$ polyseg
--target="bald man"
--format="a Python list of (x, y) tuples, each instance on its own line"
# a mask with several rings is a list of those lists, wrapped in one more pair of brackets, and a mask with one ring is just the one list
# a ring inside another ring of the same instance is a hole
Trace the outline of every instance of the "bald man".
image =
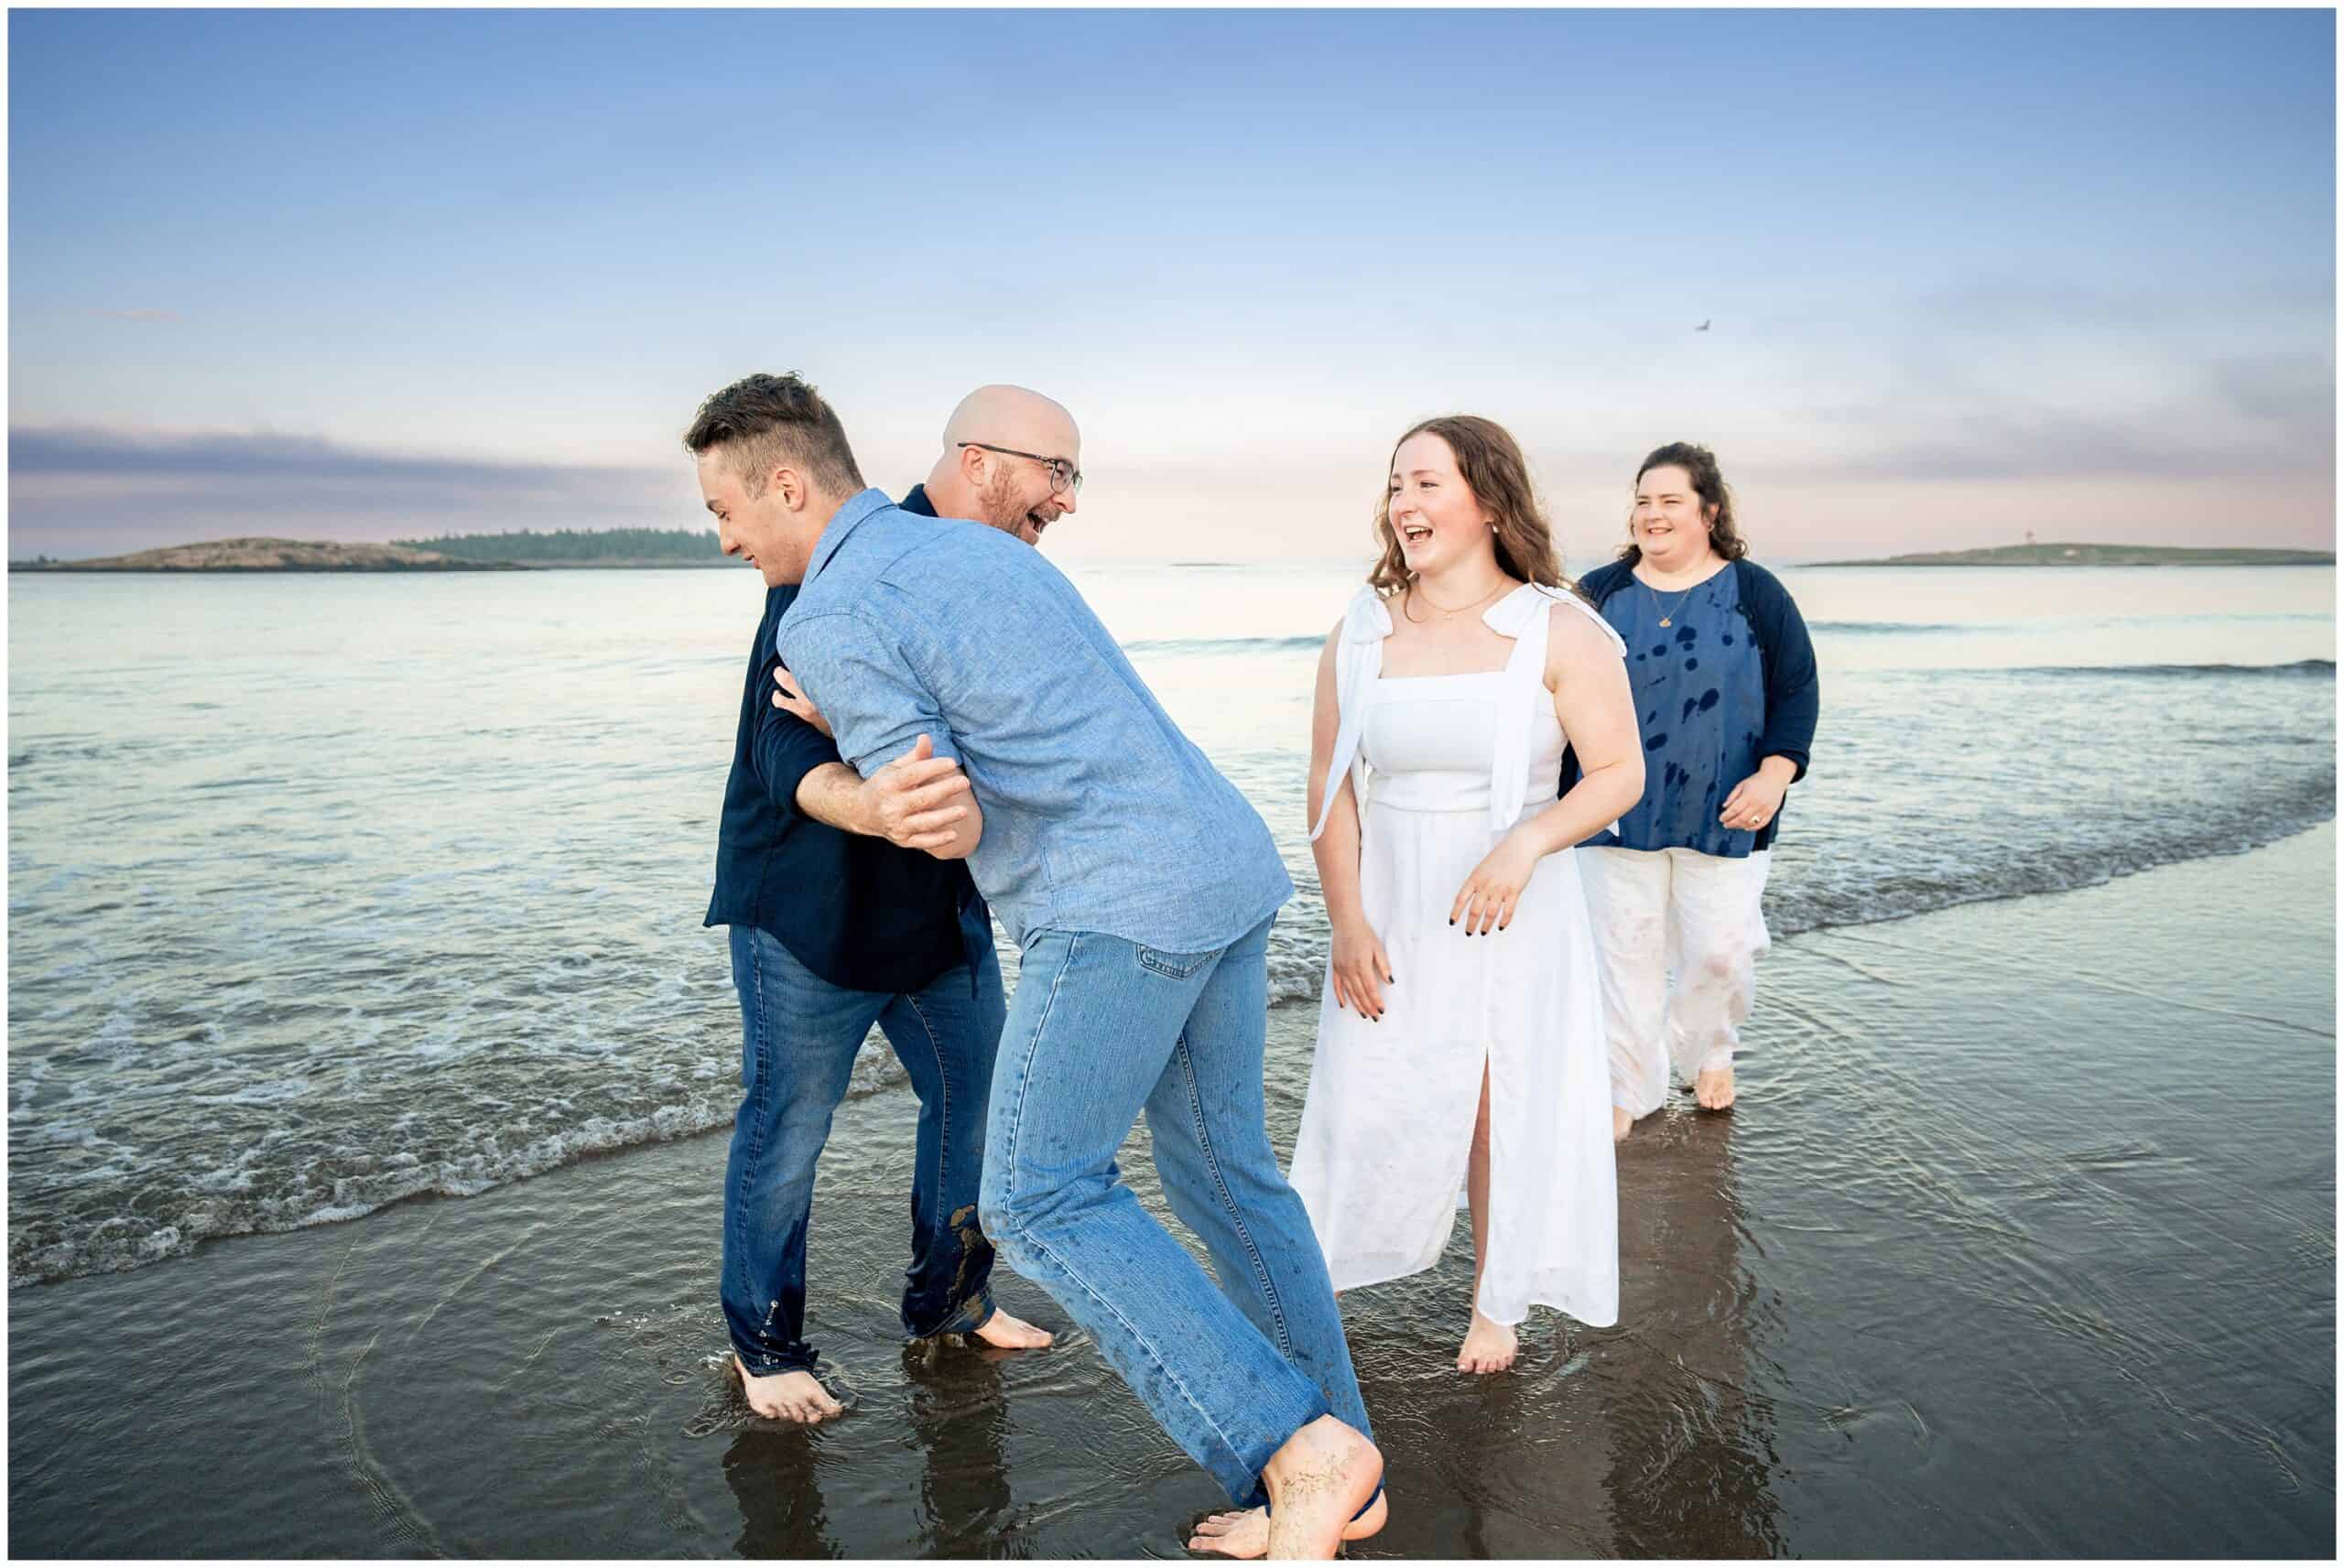
[(1015, 385), (991, 384), (971, 391), (954, 409), (944, 429), (941, 450), (924, 484), (915, 487), (902, 503), (904, 510), (930, 515), (972, 519), (1037, 546), (1045, 530), (1062, 516), (1076, 512), (1080, 481), (1079, 428), (1066, 407), (1042, 395)]

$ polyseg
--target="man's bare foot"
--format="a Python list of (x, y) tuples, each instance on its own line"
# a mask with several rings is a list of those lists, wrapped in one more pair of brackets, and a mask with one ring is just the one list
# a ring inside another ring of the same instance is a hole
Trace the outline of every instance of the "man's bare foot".
[(996, 1308), (982, 1325), (973, 1332), (972, 1336), (992, 1346), (1007, 1349), (1036, 1349), (1047, 1347), (1054, 1342), (1053, 1335)]
[(1379, 1451), (1365, 1436), (1332, 1416), (1323, 1416), (1298, 1430), (1271, 1456), (1262, 1476), (1272, 1501), (1265, 1544), (1267, 1557), (1281, 1560), (1331, 1560), (1340, 1549), (1346, 1529), (1369, 1502), (1381, 1480), (1384, 1463)]
[(1701, 1108), (1721, 1110), (1731, 1108), (1735, 1098), (1734, 1074), (1731, 1065), (1720, 1067), (1706, 1068), (1698, 1073), (1696, 1083), (1696, 1099)]
[(1485, 1317), (1476, 1307), (1469, 1332), (1460, 1350), (1457, 1361), (1458, 1369), (1466, 1373), (1483, 1374), (1503, 1371), (1512, 1366), (1517, 1354), (1518, 1343), (1515, 1330), (1511, 1326), (1495, 1323)]
[(1624, 1141), (1633, 1128), (1634, 1117), (1625, 1109), (1615, 1106), (1612, 1113), (1613, 1140), (1616, 1144)]
[[(1254, 1560), (1266, 1556), (1269, 1541), (1269, 1511), (1265, 1508), (1213, 1514), (1199, 1523), (1188, 1545), (1189, 1551), (1210, 1552), (1235, 1559)], [(1382, 1530), (1389, 1512), (1384, 1497), (1376, 1496), (1362, 1515), (1343, 1528), (1340, 1538), (1346, 1542), (1366, 1539)]]
[(813, 1425), (844, 1413), (843, 1407), (834, 1400), (810, 1371), (795, 1371), (763, 1377), (750, 1376), (736, 1353), (732, 1365), (741, 1381), (743, 1392), (753, 1411), (763, 1417)]

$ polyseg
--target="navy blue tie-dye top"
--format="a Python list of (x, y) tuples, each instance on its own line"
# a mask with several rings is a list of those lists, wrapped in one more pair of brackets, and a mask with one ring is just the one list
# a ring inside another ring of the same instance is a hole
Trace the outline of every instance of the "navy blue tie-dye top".
[(1585, 842), (1648, 851), (1677, 847), (1721, 857), (1743, 858), (1752, 853), (1755, 833), (1722, 826), (1718, 814), (1733, 786), (1756, 771), (1766, 715), (1763, 669), (1746, 619), (1739, 611), (1739, 574), (1729, 565), (1692, 589), (1658, 592), (1638, 579), (1628, 582), (1602, 604), (1603, 616), (1627, 641), (1627, 666), (1646, 754), (1644, 795), (1619, 822), (1617, 832), (1601, 832)]

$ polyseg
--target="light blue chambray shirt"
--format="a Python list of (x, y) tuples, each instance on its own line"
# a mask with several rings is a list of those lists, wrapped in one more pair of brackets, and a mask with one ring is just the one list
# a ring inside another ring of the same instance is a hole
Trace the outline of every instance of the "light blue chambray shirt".
[(776, 631), (782, 659), (830, 723), (841, 757), (867, 777), (928, 734), (938, 754), (959, 759), (984, 815), (982, 837), (968, 865), (977, 884), (1019, 946), (1043, 929), (1101, 933), (1167, 952), (1199, 953), (1226, 946), (1270, 917), (1294, 890), (1261, 816), (1173, 722), (1070, 582), (1034, 547), (982, 524), (910, 514), (871, 488), (842, 503), (818, 541), (799, 595)]

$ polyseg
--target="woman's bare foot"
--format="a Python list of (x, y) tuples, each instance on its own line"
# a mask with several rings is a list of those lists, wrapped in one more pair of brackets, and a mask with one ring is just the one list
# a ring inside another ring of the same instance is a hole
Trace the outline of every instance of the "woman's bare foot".
[[(1219, 1513), (1199, 1522), (1187, 1547), (1193, 1552), (1204, 1552), (1241, 1560), (1257, 1560), (1267, 1554), (1269, 1539), (1269, 1512), (1265, 1508)], [(1364, 1513), (1342, 1529), (1341, 1539), (1347, 1542), (1366, 1539), (1382, 1530), (1389, 1513), (1384, 1496), (1374, 1497)]]
[(1373, 1496), (1384, 1467), (1381, 1453), (1365, 1436), (1332, 1416), (1323, 1416), (1298, 1430), (1270, 1458), (1262, 1476), (1272, 1501), (1265, 1542), (1266, 1556), (1280, 1560), (1331, 1560), (1340, 1549), (1345, 1530)]
[(992, 1346), (1007, 1349), (1035, 1349), (1047, 1347), (1054, 1342), (1053, 1335), (996, 1308), (982, 1325), (974, 1331), (972, 1336)]
[(1696, 1083), (1696, 1097), (1698, 1104), (1705, 1109), (1720, 1110), (1730, 1108), (1735, 1101), (1735, 1087), (1733, 1068), (1729, 1065), (1721, 1067), (1705, 1068), (1698, 1073)]
[(795, 1371), (763, 1377), (750, 1376), (735, 1353), (732, 1363), (746, 1400), (756, 1414), (770, 1419), (813, 1424), (844, 1414), (844, 1411), (809, 1371)]
[(1484, 1374), (1503, 1371), (1512, 1366), (1517, 1354), (1518, 1343), (1515, 1330), (1511, 1326), (1495, 1323), (1484, 1316), (1477, 1308), (1457, 1359), (1458, 1370), (1473, 1374)]
[(1613, 1141), (1616, 1144), (1624, 1141), (1633, 1128), (1634, 1117), (1625, 1109), (1615, 1106), (1612, 1111)]

